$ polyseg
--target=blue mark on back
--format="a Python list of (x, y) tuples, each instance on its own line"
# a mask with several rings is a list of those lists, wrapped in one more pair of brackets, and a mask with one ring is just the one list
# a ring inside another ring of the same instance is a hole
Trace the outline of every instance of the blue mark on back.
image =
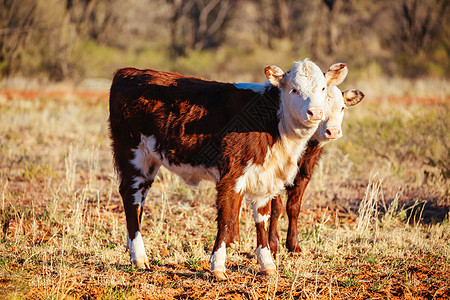
[(252, 83), (234, 83), (234, 86), (238, 88), (239, 89), (251, 90), (257, 93), (263, 93), (265, 89), (265, 85), (264, 84)]

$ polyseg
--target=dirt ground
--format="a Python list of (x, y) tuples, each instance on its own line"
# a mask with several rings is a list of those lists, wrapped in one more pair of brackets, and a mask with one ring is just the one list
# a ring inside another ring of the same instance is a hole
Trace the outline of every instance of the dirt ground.
[[(209, 260), (216, 232), (214, 196), (214, 185), (205, 182), (195, 189), (187, 188), (178, 177), (164, 171), (160, 174), (148, 196), (144, 213), (143, 234), (146, 250), (151, 262), (150, 269), (143, 270), (132, 267), (125, 249), (125, 218), (112, 164), (106, 123), (107, 113), (107, 94), (95, 92), (27, 92), (2, 90), (0, 94), (0, 199), (2, 236), (0, 242), (0, 298), (5, 299), (404, 299), (450, 299), (450, 225), (448, 220), (450, 204), (448, 179), (433, 177), (434, 183), (424, 184), (406, 180), (400, 175), (381, 174), (363, 177), (342, 176), (335, 168), (324, 165), (305, 195), (299, 223), (302, 253), (289, 254), (284, 246), (287, 229), (287, 216), (283, 214), (279, 227), (283, 245), (276, 259), (278, 274), (270, 278), (260, 274), (255, 254), (256, 235), (249, 205), (244, 203), (241, 214), (241, 245), (236, 249), (228, 249), (226, 266), (229, 280), (217, 283), (209, 271)], [(393, 98), (393, 103), (407, 106), (412, 104), (430, 106), (443, 101), (438, 99)], [(373, 211), (363, 218), (363, 202)], [(333, 155), (333, 147), (328, 152)]]

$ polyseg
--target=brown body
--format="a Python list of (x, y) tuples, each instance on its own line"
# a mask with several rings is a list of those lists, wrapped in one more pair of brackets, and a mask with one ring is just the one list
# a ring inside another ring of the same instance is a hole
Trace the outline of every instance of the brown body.
[(256, 88), (241, 84), (222, 83), (173, 73), (129, 68), (119, 70), (114, 77), (110, 93), (110, 128), (115, 164), (120, 180), (120, 192), (124, 205), (127, 223), (127, 247), (130, 253), (131, 261), (139, 267), (148, 267), (148, 261), (140, 231), (140, 223), (146, 195), (160, 167), (163, 166), (177, 174), (188, 184), (193, 185), (204, 179), (215, 181), (217, 193), (216, 204), (218, 211), (218, 230), (211, 260), (211, 269), (218, 279), (226, 279), (225, 270), (226, 247), (239, 240), (239, 211), (244, 196), (252, 200), (257, 233), (257, 259), (264, 274), (276, 273), (276, 267), (270, 254), (268, 224), (271, 208), (271, 199), (280, 193), (285, 185), (292, 182), (298, 170), (298, 161), (312, 135), (316, 132), (325, 107), (326, 87), (346, 75), (346, 67), (342, 64), (333, 65), (325, 76), (315, 64), (308, 60), (295, 63), (289, 72), (283, 74), (278, 67), (270, 66), (265, 68), (267, 83)]
[[(268, 86), (263, 95), (253, 91), (239, 89), (231, 84), (208, 81), (198, 78), (163, 72), (128, 68), (119, 70), (114, 77), (110, 97), (110, 127), (115, 163), (120, 180), (120, 193), (123, 200), (127, 221), (128, 243), (134, 240), (139, 232), (145, 195), (163, 161), (174, 167), (186, 166), (217, 170), (217, 184), (218, 234), (214, 250), (223, 242), (227, 245), (239, 241), (239, 211), (243, 197), (234, 190), (235, 183), (250, 160), (255, 164), (263, 164), (267, 151), (279, 138), (277, 112), (279, 105), (279, 92), (277, 87)], [(143, 136), (152, 138), (153, 151), (159, 155), (154, 161), (148, 159), (140, 165), (136, 165), (139, 161), (137, 152), (143, 145)], [(145, 268), (149, 262), (145, 257), (143, 265), (136, 258), (136, 264)], [(188, 183), (197, 183), (191, 178), (185, 178)], [(142, 201), (136, 201), (136, 195), (142, 196)], [(268, 243), (261, 242), (264, 248)], [(265, 236), (261, 240), (268, 241)]]

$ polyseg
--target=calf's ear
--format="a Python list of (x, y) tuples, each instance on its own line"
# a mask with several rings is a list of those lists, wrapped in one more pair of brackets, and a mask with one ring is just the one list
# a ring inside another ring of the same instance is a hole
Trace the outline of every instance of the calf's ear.
[(332, 65), (324, 75), (327, 80), (327, 85), (330, 86), (336, 86), (342, 83), (346, 77), (348, 73), (348, 69), (345, 63), (337, 63), (333, 65)]
[(264, 70), (266, 77), (268, 80), (273, 86), (280, 87), (282, 78), (283, 78), (284, 74), (283, 70), (280, 67), (272, 65), (270, 66), (266, 66)]
[(344, 102), (346, 106), (353, 106), (357, 104), (362, 101), (365, 96), (363, 92), (359, 90), (355, 89), (350, 89), (352, 90), (348, 90), (342, 93), (343, 94)]

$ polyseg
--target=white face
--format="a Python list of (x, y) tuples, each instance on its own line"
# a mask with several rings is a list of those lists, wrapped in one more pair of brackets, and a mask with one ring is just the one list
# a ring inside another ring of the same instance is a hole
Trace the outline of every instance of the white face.
[(313, 139), (317, 140), (320, 142), (324, 142), (338, 139), (338, 138), (342, 137), (342, 131), (341, 127), (344, 115), (345, 105), (343, 96), (341, 91), (335, 86), (329, 86), (327, 92), (327, 97), (324, 114), (325, 113), (324, 120), (320, 122), (319, 127), (313, 137)]
[(327, 82), (320, 68), (311, 61), (307, 60), (295, 63), (289, 72), (285, 74), (285, 78), (281, 85), (281, 96), (283, 100), (283, 105), (285, 110), (298, 121), (306, 125), (311, 124), (316, 124), (323, 119), (325, 105), (327, 86)]
[(364, 93), (359, 90), (355, 89), (348, 90), (343, 93), (335, 86), (329, 86), (327, 92), (327, 100), (325, 108), (325, 118), (319, 125), (319, 127), (313, 135), (312, 140), (316, 140), (323, 143), (340, 138), (342, 135), (342, 131), (341, 127), (344, 115), (345, 108), (353, 106), (359, 103), (365, 97)]

